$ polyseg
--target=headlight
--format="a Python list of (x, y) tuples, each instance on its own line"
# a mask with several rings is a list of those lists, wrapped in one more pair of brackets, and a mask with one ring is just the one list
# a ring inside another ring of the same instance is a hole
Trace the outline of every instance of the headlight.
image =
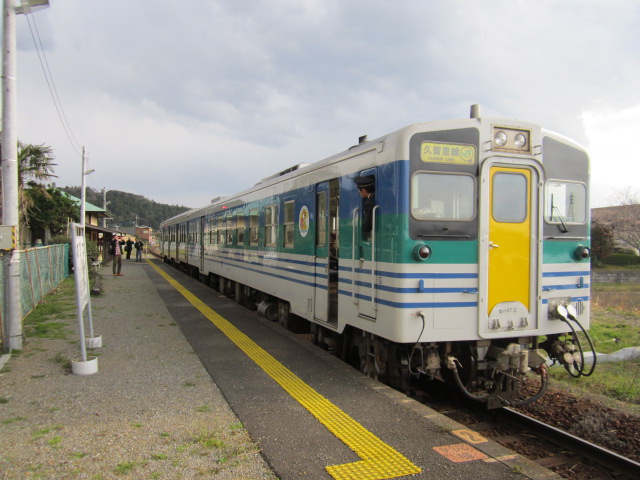
[(515, 137), (514, 142), (515, 146), (520, 149), (521, 148), (525, 147), (527, 143), (527, 140), (525, 135), (521, 133), (518, 133)]
[(416, 260), (423, 261), (427, 260), (431, 255), (432, 251), (431, 251), (430, 247), (424, 244), (418, 244), (414, 246), (413, 250), (413, 254), (416, 259)]
[(531, 153), (531, 131), (525, 129), (494, 125), (492, 129), (492, 150), (501, 151), (512, 153), (524, 154)]
[(506, 145), (507, 141), (507, 137), (506, 133), (502, 131), (497, 131), (494, 137), (494, 143), (498, 146), (502, 147)]
[(586, 259), (590, 258), (590, 248), (589, 248), (585, 246), (579, 246), (574, 250), (574, 255), (577, 260), (586, 260)]

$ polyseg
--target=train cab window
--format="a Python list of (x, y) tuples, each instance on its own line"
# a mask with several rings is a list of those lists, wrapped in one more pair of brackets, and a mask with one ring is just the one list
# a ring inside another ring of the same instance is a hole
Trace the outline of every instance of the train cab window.
[(412, 176), (411, 185), (411, 212), (413, 217), (419, 220), (471, 220), (475, 213), (475, 180), (471, 175), (456, 174), (418, 172)]
[(237, 212), (236, 238), (237, 244), (244, 247), (245, 225), (245, 219), (243, 210)]
[(284, 244), (285, 248), (294, 248), (294, 238), (295, 224), (294, 219), (295, 205), (294, 201), (289, 201), (284, 203)]
[(270, 205), (265, 208), (265, 245), (270, 246), (275, 246), (277, 242), (278, 211), (278, 205)]
[(586, 223), (587, 207), (586, 185), (575, 182), (566, 182), (554, 180), (548, 180), (545, 186), (545, 196), (544, 217), (546, 222), (552, 224), (582, 224)]
[(528, 194), (527, 179), (524, 175), (515, 173), (496, 173), (493, 177), (492, 200), (492, 214), (494, 219), (499, 222), (506, 223), (519, 223), (524, 222), (527, 216), (528, 200)]
[(259, 246), (259, 210), (257, 209), (250, 210), (249, 227), (249, 246)]

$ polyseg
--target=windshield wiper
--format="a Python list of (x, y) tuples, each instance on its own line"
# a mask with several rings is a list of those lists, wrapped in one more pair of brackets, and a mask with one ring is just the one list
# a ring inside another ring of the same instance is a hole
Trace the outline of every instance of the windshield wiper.
[(551, 198), (551, 221), (555, 220), (554, 219), (554, 210), (557, 214), (558, 219), (562, 225), (558, 227), (562, 233), (566, 233), (570, 232), (570, 230), (566, 224), (562, 215), (559, 210), (554, 204), (554, 196), (552, 193)]
[(562, 233), (566, 233), (570, 232), (570, 230), (565, 222), (563, 217), (558, 208), (557, 207), (552, 205), (552, 215), (551, 220), (553, 220), (553, 211), (555, 211), (557, 215), (558, 220), (560, 221), (561, 225), (559, 228)]

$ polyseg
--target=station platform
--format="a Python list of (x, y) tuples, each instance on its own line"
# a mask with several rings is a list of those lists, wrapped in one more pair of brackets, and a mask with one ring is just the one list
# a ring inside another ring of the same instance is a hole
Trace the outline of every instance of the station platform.
[(166, 307), (228, 403), (260, 448), (263, 456), (280, 480), (318, 479), (355, 480), (395, 478), (422, 479), (557, 479), (557, 475), (489, 440), (410, 398), (367, 377), (316, 346), (223, 296), (218, 292), (157, 260), (149, 260), (144, 269)]

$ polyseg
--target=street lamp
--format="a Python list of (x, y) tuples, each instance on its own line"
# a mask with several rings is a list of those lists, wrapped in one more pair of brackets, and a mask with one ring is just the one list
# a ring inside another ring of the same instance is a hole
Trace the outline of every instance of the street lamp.
[(49, 7), (49, 0), (22, 0), (20, 6), (15, 7), (15, 12), (18, 14), (29, 14), (34, 12)]
[(22, 313), (20, 283), (21, 268), (20, 264), (19, 241), (18, 176), (17, 156), (16, 105), (16, 39), (15, 16), (20, 13), (26, 14), (47, 7), (49, 0), (23, 0), (17, 9), (14, 0), (3, 0), (3, 40), (2, 63), (2, 159), (2, 224), (12, 229), (14, 237), (14, 249), (6, 252), (3, 258), (5, 286), (4, 290), (3, 333), (5, 350), (9, 352), (22, 349)]

